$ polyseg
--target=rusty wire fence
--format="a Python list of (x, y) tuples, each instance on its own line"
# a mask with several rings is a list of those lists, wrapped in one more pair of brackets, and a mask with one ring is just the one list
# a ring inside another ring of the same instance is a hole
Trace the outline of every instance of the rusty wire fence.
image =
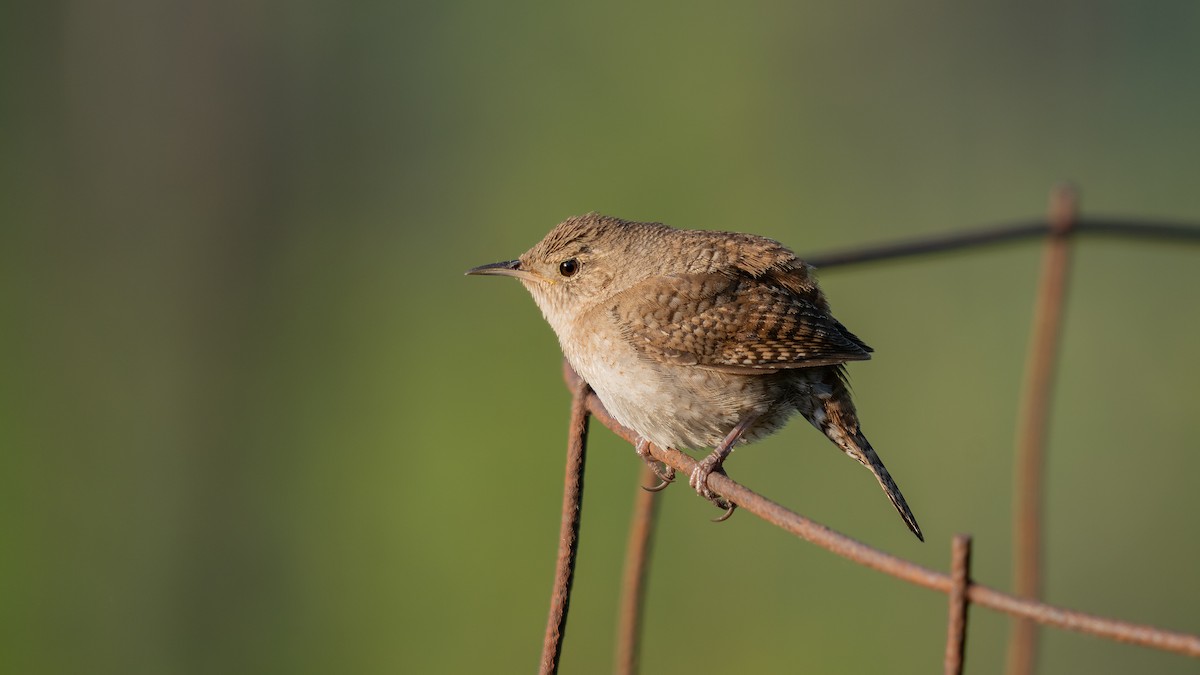
[[(786, 531), (856, 563), (949, 596), (944, 673), (963, 672), (968, 610), (972, 603), (1013, 616), (1006, 666), (1007, 675), (1026, 675), (1034, 671), (1039, 625), (1050, 626), (1200, 659), (1200, 637), (1075, 611), (1040, 602), (1045, 442), (1074, 235), (1102, 235), (1200, 244), (1200, 225), (1105, 219), (1079, 218), (1076, 190), (1066, 185), (1052, 191), (1046, 219), (867, 247), (804, 258), (821, 269), (979, 247), (1020, 239), (1045, 238), (1016, 437), (1015, 458), (1012, 595), (975, 582), (970, 575), (971, 537), (962, 533), (952, 538), (950, 572), (942, 573), (875, 549), (789, 510), (717, 472), (708, 477), (709, 487), (741, 508)], [(595, 394), (564, 362), (564, 378), (573, 392), (559, 551), (540, 667), (541, 674), (556, 673), (562, 649), (578, 542), (588, 421), (591, 416), (628, 442), (636, 443), (636, 434), (611, 417)], [(642, 609), (657, 502), (653, 493), (639, 490), (629, 532), (620, 604), (614, 672), (624, 675), (637, 673)], [(650, 446), (652, 457), (688, 475), (697, 462), (679, 450)], [(643, 469), (642, 483), (653, 482), (649, 468)]]

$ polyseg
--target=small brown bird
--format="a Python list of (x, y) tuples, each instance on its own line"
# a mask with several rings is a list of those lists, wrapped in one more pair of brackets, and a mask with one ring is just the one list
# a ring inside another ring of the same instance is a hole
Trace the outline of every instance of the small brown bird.
[(719, 470), (734, 446), (763, 438), (782, 427), (797, 411), (848, 455), (869, 468), (912, 532), (923, 541), (923, 535), (899, 488), (862, 432), (846, 380), (844, 362), (869, 359), (872, 349), (835, 319), (808, 266), (777, 241), (749, 234), (674, 229), (661, 224), (629, 222), (595, 213), (565, 220), (519, 259), (473, 268), (467, 274), (516, 276), (526, 287), (558, 336), (564, 355), (616, 419), (639, 435), (638, 452), (666, 484), (674, 477), (671, 469), (659, 469), (648, 453), (648, 443), (680, 449), (714, 448), (688, 480), (696, 491), (729, 513), (734, 508), (707, 487), (708, 474)]

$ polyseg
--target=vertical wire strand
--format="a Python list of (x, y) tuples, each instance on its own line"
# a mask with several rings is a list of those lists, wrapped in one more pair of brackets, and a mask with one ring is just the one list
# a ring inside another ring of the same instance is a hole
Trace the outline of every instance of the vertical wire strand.
[[(1013, 546), (1014, 592), (1019, 598), (1040, 599), (1042, 592), (1044, 469), (1052, 393), (1062, 330), (1063, 313), (1070, 265), (1070, 239), (1077, 216), (1078, 200), (1076, 189), (1064, 184), (1051, 193), (1049, 215), (1050, 233), (1046, 243), (1026, 365), (1025, 388), (1023, 393), (1016, 445), (1013, 508)], [(1038, 645), (1038, 628), (1036, 623), (1027, 619), (1015, 619), (1012, 624), (1007, 656), (1006, 675), (1029, 675), (1034, 672)]]
[(648, 466), (644, 466), (640, 475), (627, 543), (619, 611), (614, 671), (618, 675), (634, 675), (638, 672), (647, 578), (659, 501), (658, 494), (642, 489), (641, 485), (652, 484), (657, 478)]
[(559, 543), (548, 619), (544, 639), (539, 671), (543, 675), (552, 675), (557, 672), (561, 655), (578, 548), (583, 490), (583, 475), (586, 453), (589, 414), (587, 403), (590, 388), (581, 379), (573, 389)]
[(949, 612), (946, 647), (944, 661), (944, 675), (961, 675), (963, 671), (966, 641), (967, 617), (969, 604), (968, 591), (970, 581), (971, 535), (959, 534), (954, 536), (952, 543), (951, 575), (952, 585), (949, 594)]

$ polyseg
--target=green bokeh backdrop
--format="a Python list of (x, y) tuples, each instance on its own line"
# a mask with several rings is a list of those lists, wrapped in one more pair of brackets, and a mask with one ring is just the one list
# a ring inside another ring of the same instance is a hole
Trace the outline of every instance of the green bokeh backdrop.
[[(1200, 221), (1200, 7), (1193, 2), (914, 3), (661, 3), (220, 1), (92, 3), (57, 0), (0, 9), (0, 349), (0, 671), (7, 673), (530, 673), (538, 656), (557, 533), (567, 407), (555, 339), (517, 283), (461, 276), (469, 266), (517, 256), (563, 217), (592, 210), (681, 226), (752, 231), (782, 240), (801, 253), (1039, 215), (1055, 181), (1077, 181), (1088, 213)], [(839, 318), (876, 348), (876, 360), (850, 368), (866, 428), (908, 497), (929, 538), (922, 546), (906, 531), (868, 474), (800, 422), (732, 459), (732, 476), (819, 521), (916, 562), (944, 570), (953, 532), (974, 533), (976, 579), (1008, 588), (1013, 426), (1040, 252), (1033, 243), (967, 254), (834, 271), (822, 277)], [(1055, 604), (1200, 633), (1197, 347), (1200, 248), (1090, 239), (1078, 245), (1048, 464), (1046, 595)], [(946, 600), (843, 561), (741, 514), (717, 527), (712, 509), (680, 485), (665, 491), (649, 594), (643, 672), (936, 672), (941, 661)], [(598, 426), (592, 435), (582, 545), (562, 672), (608, 673), (625, 530), (640, 464), (629, 448)], [(1195, 672), (1196, 661), (1047, 630), (1041, 672)], [(979, 608), (972, 613), (967, 672), (1001, 673), (1007, 620)]]

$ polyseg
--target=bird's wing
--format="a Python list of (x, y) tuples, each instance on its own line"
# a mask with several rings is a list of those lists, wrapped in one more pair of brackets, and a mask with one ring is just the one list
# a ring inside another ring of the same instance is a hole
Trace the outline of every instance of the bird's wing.
[(757, 277), (745, 274), (705, 273), (656, 277), (640, 283), (620, 294), (607, 308), (626, 338), (647, 357), (665, 362), (731, 372), (752, 373), (829, 365), (870, 358), (871, 349), (831, 316), (820, 292), (812, 282), (798, 283), (786, 270)]

